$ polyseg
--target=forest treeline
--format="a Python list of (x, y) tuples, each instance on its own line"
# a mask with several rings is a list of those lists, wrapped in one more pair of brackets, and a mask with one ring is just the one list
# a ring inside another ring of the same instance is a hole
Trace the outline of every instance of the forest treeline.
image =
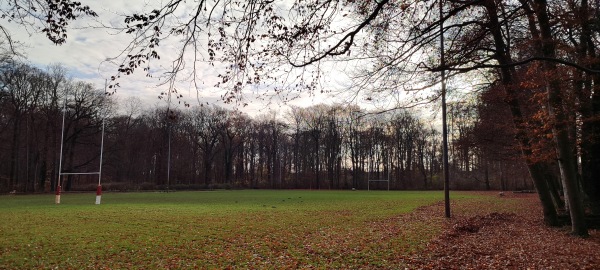
[[(49, 192), (55, 188), (60, 165), (64, 173), (99, 172), (103, 121), (105, 132), (101, 183), (107, 190), (241, 188), (366, 189), (369, 180), (389, 180), (391, 189), (441, 189), (441, 137), (430, 118), (421, 118), (414, 111), (400, 110), (384, 113), (368, 112), (357, 106), (319, 105), (304, 108), (294, 107), (279, 115), (272, 113), (251, 117), (238, 111), (225, 109), (217, 106), (168, 107), (166, 103), (145, 108), (137, 98), (131, 98), (116, 102), (113, 96), (106, 95), (101, 87), (67, 78), (65, 70), (59, 64), (42, 69), (14, 61), (5, 61), (0, 67), (0, 186), (3, 191), (34, 192)], [(533, 189), (524, 166), (508, 135), (493, 139), (484, 132), (477, 132), (480, 106), (475, 103), (456, 102), (450, 105), (451, 139), (452, 187), (460, 189)], [(87, 175), (63, 175), (62, 186), (67, 190), (95, 190), (99, 175)], [(371, 182), (370, 188), (387, 189), (387, 182)], [(64, 142), (62, 164), (60, 163), (61, 138)], [(63, 122), (65, 132), (61, 134)]]

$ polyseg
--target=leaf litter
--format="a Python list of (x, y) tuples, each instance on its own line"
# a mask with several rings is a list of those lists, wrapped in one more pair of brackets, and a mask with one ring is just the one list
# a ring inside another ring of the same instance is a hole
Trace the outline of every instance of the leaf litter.
[[(406, 269), (600, 269), (600, 233), (596, 230), (590, 230), (590, 238), (581, 238), (570, 236), (570, 227), (558, 228), (551, 228), (544, 225), (540, 203), (536, 194), (512, 194), (499, 198), (490, 192), (480, 193), (484, 195), (482, 200), (461, 200), (452, 205), (453, 217), (444, 221), (444, 231), (423, 249), (406, 257)], [(419, 211), (429, 212), (432, 216), (443, 212), (443, 205), (439, 204), (434, 206), (420, 209)], [(498, 200), (511, 200), (505, 203), (498, 203)]]

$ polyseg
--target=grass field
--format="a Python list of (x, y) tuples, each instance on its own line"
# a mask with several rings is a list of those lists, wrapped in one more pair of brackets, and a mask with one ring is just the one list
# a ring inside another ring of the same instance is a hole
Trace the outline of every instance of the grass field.
[(243, 190), (237, 191), (175, 192), (167, 193), (104, 193), (101, 205), (94, 205), (95, 194), (62, 194), (62, 204), (54, 205), (54, 195), (30, 195), (0, 196), (0, 269), (58, 268), (63, 269), (102, 268), (230, 268), (270, 268), (274, 269), (303, 267), (322, 268), (397, 268), (397, 257), (420, 248), (441, 230), (441, 225), (417, 220), (399, 222), (393, 219), (420, 207), (442, 201), (442, 192), (356, 191), (295, 191)]

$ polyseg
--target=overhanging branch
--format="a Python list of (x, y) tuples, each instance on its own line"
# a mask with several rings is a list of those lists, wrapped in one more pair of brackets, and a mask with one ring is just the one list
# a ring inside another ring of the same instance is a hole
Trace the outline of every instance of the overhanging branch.
[(429, 70), (433, 72), (438, 72), (442, 70), (446, 70), (462, 72), (467, 72), (478, 69), (485, 68), (492, 68), (511, 67), (523, 65), (536, 61), (545, 61), (557, 63), (567, 66), (569, 66), (588, 73), (600, 74), (600, 70), (588, 68), (572, 62), (561, 59), (544, 57), (537, 57), (537, 56), (522, 60), (503, 65), (497, 64), (481, 64), (470, 67), (463, 68), (453, 67), (439, 67), (431, 68), (424, 66)]
[[(373, 12), (355, 29), (347, 34), (337, 43), (328, 50), (320, 55), (316, 56), (305, 62), (299, 63), (295, 63), (289, 60), (288, 58), (288, 62), (294, 67), (304, 67), (316, 62), (318, 62), (328, 56), (333, 56), (345, 54), (349, 51), (351, 46), (354, 42), (355, 36), (365, 27), (371, 23), (379, 14), (382, 9), (390, 0), (382, 0), (381, 2), (377, 2), (377, 6)], [(343, 48), (341, 51), (338, 49)]]

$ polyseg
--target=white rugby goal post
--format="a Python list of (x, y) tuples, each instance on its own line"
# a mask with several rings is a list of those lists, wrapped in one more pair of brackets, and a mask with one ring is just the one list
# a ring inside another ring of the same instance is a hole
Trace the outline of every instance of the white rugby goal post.
[[(367, 168), (367, 172), (368, 188), (369, 192), (370, 190), (370, 186), (372, 182), (386, 182), (387, 184), (387, 189), (389, 192), (390, 188), (390, 176), (391, 166), (389, 166), (387, 172), (387, 178), (385, 179), (380, 178), (378, 179), (371, 179), (371, 172), (374, 168), (373, 167), (372, 162), (370, 162), (371, 167), (370, 169), (368, 165)], [(387, 162), (391, 165), (391, 162)], [(376, 165), (379, 166), (380, 166), (380, 164)]]
[(59, 170), (57, 182), (56, 187), (56, 191), (55, 204), (60, 204), (61, 198), (61, 192), (63, 177), (64, 174), (65, 176), (72, 175), (98, 175), (98, 183), (96, 191), (96, 199), (95, 204), (100, 204), (101, 202), (102, 187), (101, 186), (102, 169), (103, 153), (104, 137), (105, 123), (105, 117), (102, 118), (101, 139), (100, 151), (99, 164), (99, 170), (95, 172), (63, 172), (62, 166), (63, 156), (63, 151), (65, 131), (65, 117), (67, 109), (67, 93), (65, 93), (65, 97), (63, 107), (62, 125), (61, 134), (61, 141), (59, 163)]
[(388, 192), (390, 190), (389, 177), (389, 171), (388, 173), (388, 178), (386, 179), (368, 179), (368, 190), (370, 190), (371, 181), (372, 182), (387, 182), (387, 188)]

